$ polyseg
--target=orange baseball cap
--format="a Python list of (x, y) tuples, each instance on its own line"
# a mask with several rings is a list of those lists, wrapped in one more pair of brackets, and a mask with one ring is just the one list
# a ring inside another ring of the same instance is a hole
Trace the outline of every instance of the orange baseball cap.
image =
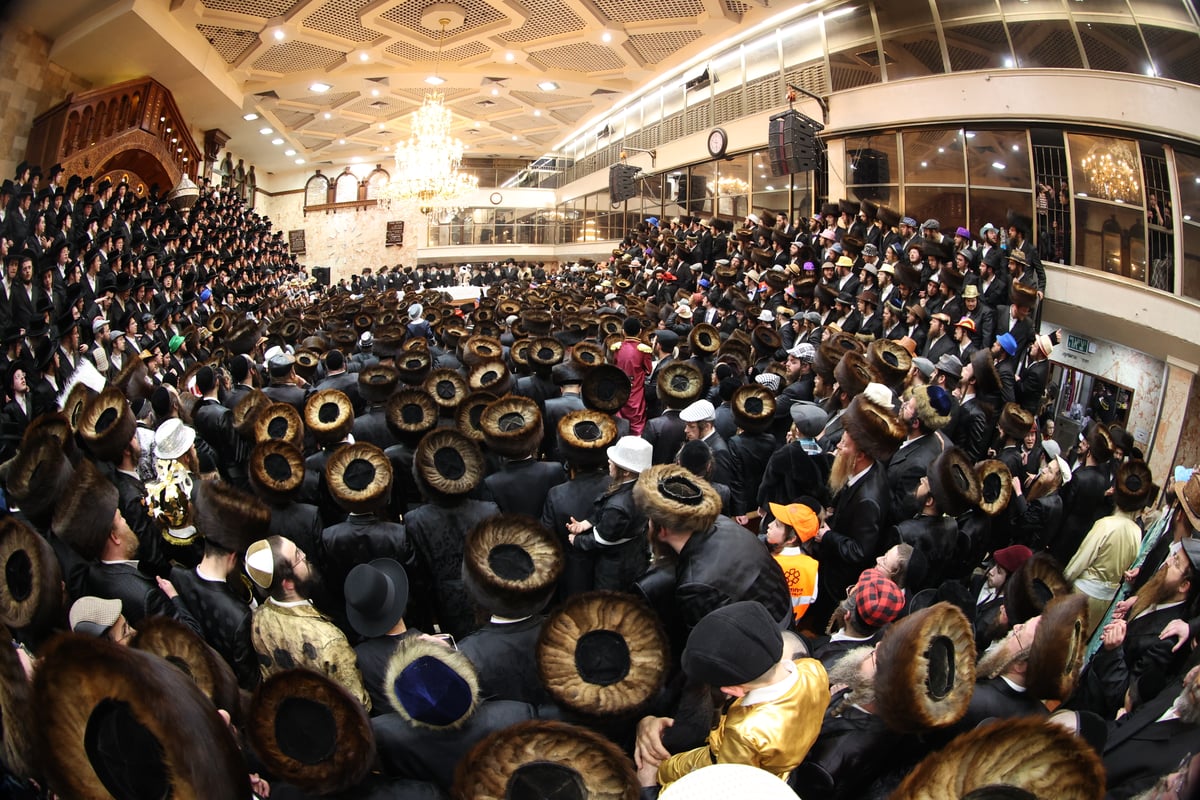
[(791, 527), (795, 530), (801, 541), (808, 541), (816, 536), (819, 526), (819, 521), (815, 512), (807, 505), (800, 503), (793, 503), (786, 506), (774, 503), (769, 503), (770, 512), (782, 523)]

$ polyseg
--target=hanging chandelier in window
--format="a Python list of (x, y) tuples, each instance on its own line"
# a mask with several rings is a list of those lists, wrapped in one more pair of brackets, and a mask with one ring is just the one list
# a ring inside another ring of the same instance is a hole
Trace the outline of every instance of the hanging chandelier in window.
[[(408, 141), (396, 143), (395, 152), (395, 174), (384, 193), (388, 199), (415, 203), (424, 214), (445, 214), (457, 211), (463, 198), (478, 187), (478, 177), (461, 172), (463, 142), (450, 134), (454, 116), (446, 106), (442, 92), (430, 91), (425, 94), (421, 107), (412, 114), (412, 128)], [(444, 18), (438, 20), (442, 30), (434, 76), (438, 76), (445, 30), (451, 20)]]
[(1091, 147), (1081, 162), (1083, 172), (1087, 179), (1091, 195), (1099, 198), (1121, 202), (1136, 202), (1139, 192), (1138, 170), (1136, 161), (1128, 146), (1119, 140), (1112, 140), (1102, 145), (1099, 141)]

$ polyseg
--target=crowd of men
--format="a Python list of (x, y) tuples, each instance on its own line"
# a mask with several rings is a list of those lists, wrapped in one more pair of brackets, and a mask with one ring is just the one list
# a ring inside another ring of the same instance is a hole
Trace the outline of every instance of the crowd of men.
[[(10, 797), (639, 798), (715, 797), (723, 765), (745, 765), (772, 779), (763, 797), (1175, 797), (1200, 766), (1200, 670), (1195, 669), (1200, 474), (1160, 488), (1126, 430), (1098, 422), (1070, 443), (1048, 436), (1047, 373), (1057, 336), (1035, 327), (1046, 284), (1025, 217), (949, 235), (872, 202), (830, 204), (802, 225), (765, 210), (741, 220), (647, 220), (607, 259), (548, 268), (541, 263), (366, 269), (326, 291), (288, 254), (282, 236), (237, 197), (209, 184), (188, 208), (118, 185), (25, 168), (1, 187), (2, 450), (0, 615), (15, 644), (0, 651), (0, 754)], [(454, 281), (487, 287), (480, 300), (458, 304), (438, 289)]]

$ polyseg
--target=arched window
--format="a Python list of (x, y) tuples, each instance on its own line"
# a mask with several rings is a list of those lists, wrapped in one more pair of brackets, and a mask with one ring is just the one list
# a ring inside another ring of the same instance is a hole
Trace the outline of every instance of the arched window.
[(323, 205), (329, 202), (329, 179), (321, 174), (319, 170), (306, 182), (305, 193), (305, 206)]
[(390, 174), (378, 164), (375, 169), (368, 175), (366, 199), (378, 199), (381, 191), (390, 181)]
[(338, 177), (336, 183), (335, 202), (341, 203), (346, 202), (353, 202), (358, 200), (359, 180), (347, 167)]

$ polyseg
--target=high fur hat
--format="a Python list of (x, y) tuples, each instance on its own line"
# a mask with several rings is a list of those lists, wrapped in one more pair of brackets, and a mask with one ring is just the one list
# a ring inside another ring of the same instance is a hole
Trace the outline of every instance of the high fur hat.
[(585, 716), (608, 717), (634, 715), (657, 693), (663, 682), (670, 662), (670, 649), (666, 635), (653, 611), (633, 596), (625, 593), (596, 591), (573, 596), (543, 623), (537, 647), (538, 668), (542, 683), (560, 706)]
[(1144, 508), (1156, 493), (1158, 487), (1154, 484), (1152, 474), (1148, 466), (1142, 461), (1122, 462), (1117, 468), (1114, 485), (1115, 502), (1118, 509), (1128, 512), (1137, 512)]
[(698, 367), (689, 361), (673, 360), (657, 371), (656, 384), (658, 396), (666, 407), (672, 409), (682, 409), (699, 398), (703, 390), (704, 378)]
[(255, 423), (262, 410), (271, 403), (270, 399), (265, 393), (258, 389), (253, 389), (238, 401), (233, 410), (231, 420), (235, 431), (245, 439), (254, 440)]
[[(395, 366), (401, 382), (410, 386), (420, 386), (431, 370), (432, 366), (432, 358), (430, 352), (424, 346), (419, 346), (413, 349), (406, 350), (398, 354), (395, 359)], [(420, 342), (424, 340), (411, 340)]]
[(625, 405), (631, 393), (630, 378), (625, 372), (613, 365), (605, 364), (593, 368), (585, 375), (581, 388), (582, 399), (586, 407), (595, 410), (610, 413), (616, 413)]
[(351, 400), (344, 392), (334, 389), (326, 389), (314, 393), (308, 397), (305, 403), (304, 420), (307, 428), (319, 444), (324, 445), (342, 441), (353, 427), (355, 414)]
[(27, 629), (36, 634), (57, 623), (62, 611), (62, 576), (58, 558), (47, 540), (12, 515), (0, 519), (0, 563), (5, 565), (0, 584), (0, 622), (14, 630)]
[(105, 541), (111, 532), (119, 501), (118, 490), (91, 461), (84, 459), (77, 467), (67, 493), (58, 502), (55, 508), (51, 527), (58, 537), (73, 547), (78, 554), (88, 561), (97, 559), (103, 550)]
[(867, 347), (867, 361), (879, 374), (882, 382), (891, 387), (897, 386), (903, 382), (910, 372), (912, 364), (912, 355), (898, 341), (890, 339), (877, 339)]
[(509, 393), (513, 386), (513, 381), (510, 371), (503, 361), (496, 359), (477, 363), (472, 366), (467, 377), (468, 388), (472, 391), (486, 391), (499, 396)]
[(1092, 457), (1097, 463), (1102, 464), (1109, 462), (1113, 458), (1114, 443), (1110, 432), (1104, 424), (1098, 421), (1092, 423), (1087, 432), (1086, 438)]
[(972, 370), (976, 393), (982, 402), (991, 405), (997, 403), (1000, 399), (1002, 389), (1001, 380), (991, 353), (984, 348), (975, 352), (971, 357)]
[(585, 728), (558, 722), (534, 720), (497, 731), (480, 742), (458, 763), (453, 794), (454, 800), (528, 800), (553, 797), (574, 800), (638, 800), (638, 781), (630, 758), (609, 740)]
[(1066, 579), (1059, 563), (1049, 553), (1037, 552), (1012, 574), (1007, 585), (1005, 597), (1005, 608), (1010, 625), (1024, 622), (1040, 614), (1052, 598), (1072, 593), (1072, 586)]
[(27, 446), (37, 438), (44, 435), (49, 436), (57, 440), (64, 453), (72, 464), (76, 463), (83, 457), (77, 446), (74, 423), (70, 421), (64, 412), (53, 412), (47, 411), (34, 418), (25, 429), (18, 451), (24, 450)]
[(826, 336), (817, 349), (814, 364), (814, 371), (831, 380), (835, 378), (835, 370), (845, 355), (850, 352), (855, 352), (862, 354), (866, 349), (864, 344), (853, 336), (842, 333), (836, 333), (831, 336)]
[(32, 686), (14, 647), (5, 647), (0, 655), (0, 728), (0, 754), (6, 767), (18, 777), (24, 779), (40, 779), (33, 752), (35, 727), (44, 723), (40, 715), (29, 713), (33, 707)]
[(931, 464), (927, 474), (930, 490), (941, 513), (956, 517), (965, 512), (970, 508), (978, 505), (981, 499), (981, 482), (973, 466), (963, 450), (957, 447), (948, 447)]
[(595, 342), (585, 341), (575, 345), (572, 349), (572, 360), (582, 366), (585, 370), (605, 363), (605, 357), (604, 352)]
[(492, 516), (475, 526), (468, 534), (463, 555), (462, 576), (466, 588), (478, 604), (491, 613), (510, 618), (520, 618), (539, 612), (549, 602), (563, 569), (564, 553), (558, 538), (534, 519), (523, 515), (501, 514)]
[(86, 404), (79, 419), (78, 433), (88, 451), (99, 461), (118, 462), (136, 431), (136, 421), (128, 400), (115, 386), (110, 386)]
[(1010, 501), (1012, 496), (1011, 474), (1008, 468), (1003, 462), (996, 459), (990, 459), (978, 463), (975, 468), (980, 481), (980, 498), (979, 507), (982, 512), (989, 516), (995, 516), (1005, 509)]
[(230, 329), (223, 338), (222, 343), (229, 352), (236, 355), (246, 355), (250, 353), (262, 337), (263, 329), (258, 323), (247, 321)]
[(399, 382), (399, 373), (394, 367), (386, 365), (375, 365), (362, 370), (358, 374), (358, 384), (359, 394), (366, 403), (381, 404), (394, 392)]
[(466, 381), (458, 371), (450, 369), (436, 369), (429, 374), (423, 383), (423, 387), (442, 412), (452, 412), (466, 395), (468, 391)]
[(544, 432), (541, 412), (536, 402), (530, 398), (510, 394), (490, 404), (484, 409), (480, 422), (485, 442), (491, 451), (512, 458), (524, 458), (536, 451), (541, 442)]
[(1097, 752), (1086, 741), (1043, 717), (1018, 717), (983, 724), (951, 741), (949, 745), (929, 755), (911, 771), (891, 796), (891, 800), (959, 800), (966, 797), (1032, 797), (1059, 800), (1098, 800), (1105, 792), (1105, 772)]
[(1014, 305), (1024, 308), (1033, 308), (1037, 303), (1037, 291), (1036, 287), (1030, 286), (1019, 280), (1013, 280), (1010, 286), (1010, 302)]
[(921, 278), (921, 271), (919, 267), (914, 265), (906, 259), (895, 262), (894, 269), (894, 276), (897, 284), (907, 286), (911, 289), (916, 290), (920, 288)]
[(463, 363), (470, 367), (485, 361), (501, 359), (503, 355), (503, 347), (499, 339), (493, 337), (475, 335), (466, 340), (463, 346)]
[(1085, 654), (1089, 634), (1087, 596), (1078, 593), (1058, 595), (1046, 604), (1029, 650), (1025, 679), (1027, 690), (1031, 696), (1039, 699), (1066, 701), (1074, 690)]
[(880, 716), (889, 728), (900, 733), (917, 733), (934, 728), (942, 728), (957, 722), (967, 711), (973, 692), (975, 680), (975, 641), (971, 625), (961, 610), (948, 602), (942, 602), (902, 618), (886, 631), (876, 650), (878, 669), (874, 680)]
[(707, 531), (714, 524), (722, 506), (719, 495), (709, 482), (696, 476), (685, 468), (674, 464), (664, 464), (654, 466), (642, 472), (634, 486), (634, 500), (654, 523), (671, 530), (695, 532)]
[(877, 217), (885, 229), (893, 228), (898, 226), (902, 217), (901, 213), (890, 207), (885, 205), (879, 205), (876, 212)]
[(619, 435), (617, 425), (611, 415), (587, 409), (583, 409), (570, 412), (560, 419), (557, 429), (558, 441), (560, 454), (566, 462), (578, 468), (592, 468), (604, 466), (608, 462), (607, 449), (616, 443)]
[(291, 404), (283, 402), (273, 402), (264, 407), (256, 416), (254, 427), (254, 436), (256, 443), (271, 440), (280, 440), (288, 442), (299, 448), (303, 448), (304, 432), (304, 424), (299, 412)]
[(246, 764), (228, 726), (210, 700), (182, 670), (159, 657), (98, 638), (68, 633), (53, 640), (42, 652), (43, 658), (34, 676), (32, 708), (38, 709), (41, 723), (35, 730), (35, 753), (50, 790), (64, 798), (118, 798), (153, 797), (250, 799)]
[(188, 626), (172, 618), (156, 615), (141, 620), (135, 636), (130, 642), (130, 647), (158, 656), (180, 667), (212, 702), (215, 707), (230, 712), (235, 724), (240, 724), (240, 710), (241, 702), (237, 680), (230, 665)]
[(459, 405), (455, 415), (457, 429), (473, 441), (482, 444), (484, 440), (481, 424), (482, 415), (486, 407), (498, 399), (495, 394), (485, 391), (474, 391), (466, 396)]
[(437, 425), (439, 416), (438, 407), (433, 397), (424, 389), (411, 387), (396, 392), (389, 398), (385, 407), (385, 416), (388, 427), (396, 436), (406, 443), (415, 444), (427, 433)]
[(389, 500), (393, 476), (391, 463), (380, 448), (370, 443), (359, 442), (340, 447), (331, 454), (325, 466), (326, 485), (338, 506), (350, 513), (369, 513), (379, 510)]
[(762, 357), (771, 357), (782, 345), (782, 341), (778, 332), (770, 325), (764, 323), (756, 326), (751, 332), (752, 344), (755, 353)]
[(303, 486), (305, 473), (305, 462), (301, 451), (290, 443), (280, 440), (269, 440), (255, 445), (251, 453), (248, 466), (251, 485), (257, 495), (267, 502), (282, 505), (293, 499)]
[(474, 714), (481, 699), (477, 673), (471, 661), (462, 653), (421, 637), (407, 637), (401, 639), (389, 660), (385, 672), (384, 687), (389, 703), (399, 716), (415, 728), (439, 730), (455, 730), (465, 725)]
[(747, 433), (756, 434), (768, 430), (772, 425), (776, 408), (776, 399), (774, 394), (764, 386), (756, 383), (744, 385), (735, 390), (730, 402), (732, 413), (737, 426)]
[[(861, 450), (876, 461), (888, 461), (906, 437), (905, 427), (889, 405), (882, 401), (885, 393), (891, 393), (880, 384), (870, 384), (864, 392), (853, 398), (843, 415), (844, 430)], [(883, 391), (871, 391), (876, 386)]]
[[(264, 537), (270, 522), (270, 511), (257, 497), (221, 481), (201, 481), (195, 490), (194, 521), (198, 534), (228, 552), (243, 553), (253, 541)], [(257, 447), (290, 447), (283, 443), (265, 443)]]
[(715, 327), (707, 323), (701, 323), (694, 326), (689, 333), (688, 342), (691, 351), (706, 354), (713, 354), (719, 349), (721, 342), (719, 333)]
[(881, 377), (869, 363), (862, 353), (855, 351), (849, 351), (841, 359), (833, 371), (840, 390), (845, 392), (852, 397), (861, 394), (870, 383), (881, 383)]
[[(86, 406), (98, 393), (82, 382), (76, 382), (61, 400), (61, 409), (66, 416), (73, 431), (78, 428), (78, 422)], [(80, 359), (80, 364), (91, 363), (86, 359)]]
[(422, 492), (432, 498), (459, 498), (472, 492), (483, 477), (484, 459), (476, 443), (456, 429), (437, 429), (424, 436), (417, 448), (413, 462), (414, 477)]
[(1022, 441), (1032, 428), (1034, 423), (1034, 418), (1032, 414), (1014, 402), (1009, 402), (1003, 408), (1000, 415), (998, 424), (1000, 429), (1005, 436), (1018, 441)]
[(30, 440), (24, 441), (8, 468), (7, 487), (10, 499), (36, 525), (44, 527), (52, 515), (56, 504), (68, 489), (74, 470), (58, 439), (46, 432)]
[(256, 690), (247, 724), (247, 734), (255, 752), (271, 774), (304, 791), (322, 795), (344, 791), (359, 784), (366, 776), (376, 755), (373, 730), (363, 705), (340, 685), (322, 674), (304, 669), (292, 669), (265, 678)]
[(531, 341), (528, 353), (529, 360), (532, 365), (546, 367), (551, 367), (561, 362), (565, 355), (565, 350), (562, 344), (555, 339), (548, 336), (542, 336)]
[(148, 399), (154, 390), (155, 386), (149, 375), (148, 369), (142, 358), (136, 354), (130, 353), (127, 362), (119, 374), (112, 380), (112, 386), (120, 391), (129, 402), (140, 399)]

